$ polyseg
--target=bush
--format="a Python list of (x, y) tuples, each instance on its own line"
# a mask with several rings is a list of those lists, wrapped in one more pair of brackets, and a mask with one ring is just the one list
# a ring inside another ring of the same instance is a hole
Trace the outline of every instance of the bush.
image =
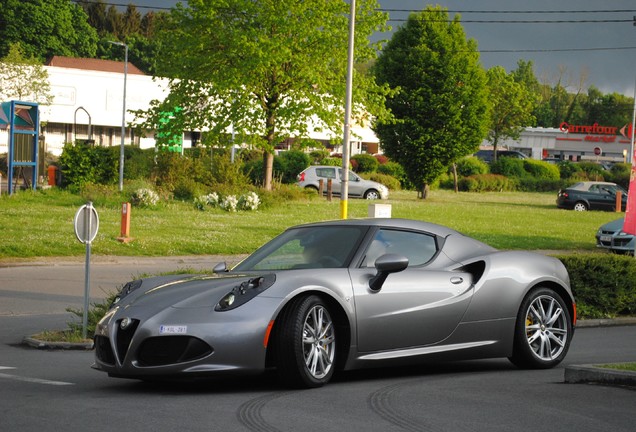
[(608, 180), (618, 184), (627, 190), (629, 186), (630, 177), (631, 171), (631, 164), (625, 163), (616, 163), (610, 170), (610, 174)]
[(577, 310), (580, 318), (609, 318), (624, 315), (636, 315), (636, 260), (632, 257), (607, 254), (574, 254), (557, 256), (564, 264), (568, 270), (571, 281), (571, 285), (577, 304)]
[(501, 157), (496, 162), (492, 162), (490, 166), (490, 172), (493, 174), (498, 174), (507, 177), (516, 177), (518, 178), (523, 177), (527, 174), (524, 168), (524, 160), (515, 158)]
[(399, 180), (391, 176), (385, 174), (381, 174), (376, 172), (377, 173), (367, 173), (360, 176), (363, 178), (380, 183), (387, 187), (390, 190), (401, 190), (401, 185)]
[(560, 179), (569, 179), (578, 174), (582, 172), (581, 167), (576, 163), (570, 161), (564, 160), (566, 161), (561, 161), (556, 164), (559, 169), (560, 173)]
[(384, 164), (381, 164), (378, 168), (377, 173), (381, 174), (388, 175), (398, 180), (402, 189), (413, 189), (412, 185), (407, 176), (406, 172), (400, 163), (389, 161)]
[(584, 161), (582, 162), (578, 162), (578, 164), (581, 169), (586, 175), (587, 179), (594, 181), (605, 181), (605, 176), (610, 174), (603, 168), (603, 166), (597, 163), (593, 162)]
[(377, 171), (379, 164), (378, 160), (373, 156), (369, 154), (356, 154), (351, 159), (352, 164), (356, 163), (356, 172), (361, 173), (371, 173)]
[(525, 177), (523, 178), (517, 179), (518, 186), (517, 190), (521, 191), (530, 192), (556, 192), (560, 189), (567, 187), (567, 183), (561, 180), (536, 179), (531, 177)]
[(472, 175), (489, 174), (489, 167), (487, 163), (478, 158), (473, 156), (469, 156), (461, 159), (456, 163), (457, 169), (457, 173), (459, 177), (467, 177)]
[(282, 153), (274, 158), (274, 164), (275, 170), (279, 176), (280, 175), (282, 183), (289, 184), (295, 183), (297, 175), (310, 165), (311, 157), (302, 151), (296, 150), (291, 150)]
[(556, 165), (546, 162), (537, 160), (529, 159), (523, 159), (523, 166), (525, 173), (535, 179), (544, 180), (548, 180), (557, 181), (561, 178), (559, 169)]
[[(475, 192), (498, 191), (511, 191), (516, 190), (517, 182), (515, 179), (511, 179), (505, 176), (496, 174), (484, 174), (482, 175), (474, 175), (462, 178), (458, 182), (458, 189), (461, 191)], [(515, 160), (510, 158), (501, 158), (506, 159)]]
[(113, 184), (118, 180), (119, 172), (119, 147), (110, 147), (92, 146), (77, 142), (76, 144), (68, 143), (64, 145), (62, 153), (59, 160), (60, 169), (62, 176), (62, 187), (66, 187), (73, 191), (79, 191), (85, 184)]
[(146, 149), (143, 150), (137, 147), (125, 146), (124, 157), (124, 180), (150, 179), (154, 165), (154, 160), (156, 153), (154, 148)]

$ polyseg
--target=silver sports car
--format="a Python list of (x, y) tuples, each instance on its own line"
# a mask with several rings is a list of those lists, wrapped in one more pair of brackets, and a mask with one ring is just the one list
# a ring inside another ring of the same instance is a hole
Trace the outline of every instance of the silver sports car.
[(576, 309), (566, 269), (558, 259), (524, 251), (500, 251), (451, 229), (435, 224), (403, 219), (338, 220), (297, 226), (283, 232), (232, 269), (217, 264), (214, 275), (163, 276), (126, 283), (105, 317), (98, 323), (95, 335), (95, 368), (116, 377), (146, 379), (238, 373), (258, 373), (274, 367), (287, 385), (297, 387), (317, 387), (329, 382), (335, 371), (367, 367), (411, 364), (431, 359), (437, 361), (497, 357), (508, 357), (515, 365), (528, 368), (550, 368), (562, 361), (568, 351), (576, 321)]

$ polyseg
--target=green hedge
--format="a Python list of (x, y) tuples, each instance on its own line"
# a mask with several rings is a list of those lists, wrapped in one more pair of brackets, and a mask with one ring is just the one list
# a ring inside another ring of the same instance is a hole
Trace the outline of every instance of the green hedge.
[(608, 254), (574, 254), (555, 256), (564, 263), (570, 275), (571, 285), (577, 304), (578, 318), (609, 318), (620, 316), (636, 315), (636, 260), (631, 256), (624, 256)]

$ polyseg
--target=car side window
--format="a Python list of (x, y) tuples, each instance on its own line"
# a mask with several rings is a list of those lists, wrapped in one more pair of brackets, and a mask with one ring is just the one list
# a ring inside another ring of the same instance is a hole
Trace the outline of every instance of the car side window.
[(591, 185), (588, 191), (595, 194), (599, 194), (601, 192), (598, 185)]
[(385, 254), (391, 253), (406, 256), (409, 260), (409, 267), (423, 265), (430, 261), (437, 253), (437, 249), (435, 237), (429, 234), (408, 231), (404, 231), (388, 229), (380, 229), (375, 235), (373, 240), (369, 245), (362, 263), (362, 267), (374, 267), (376, 259)]
[(319, 177), (335, 179), (335, 168), (317, 168), (316, 171), (316, 175)]

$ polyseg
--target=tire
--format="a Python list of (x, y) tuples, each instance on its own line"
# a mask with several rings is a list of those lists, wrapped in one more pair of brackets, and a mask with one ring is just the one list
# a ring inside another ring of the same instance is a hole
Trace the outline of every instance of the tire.
[(376, 190), (372, 189), (367, 191), (366, 191), (364, 195), (364, 198), (368, 200), (376, 200), (381, 198), (380, 193)]
[(573, 335), (572, 322), (568, 307), (561, 297), (552, 289), (540, 287), (528, 293), (522, 303), (518, 313), (515, 327), (513, 355), (508, 359), (520, 368), (544, 369), (553, 367), (560, 363), (566, 355)]
[(578, 202), (576, 202), (573, 207), (573, 210), (578, 211), (587, 211), (588, 209), (587, 203), (580, 201)]
[(275, 350), (277, 372), (285, 385), (296, 388), (313, 388), (320, 387), (330, 381), (335, 369), (336, 339), (334, 323), (325, 303), (317, 295), (295, 298), (281, 314), (277, 327)]

